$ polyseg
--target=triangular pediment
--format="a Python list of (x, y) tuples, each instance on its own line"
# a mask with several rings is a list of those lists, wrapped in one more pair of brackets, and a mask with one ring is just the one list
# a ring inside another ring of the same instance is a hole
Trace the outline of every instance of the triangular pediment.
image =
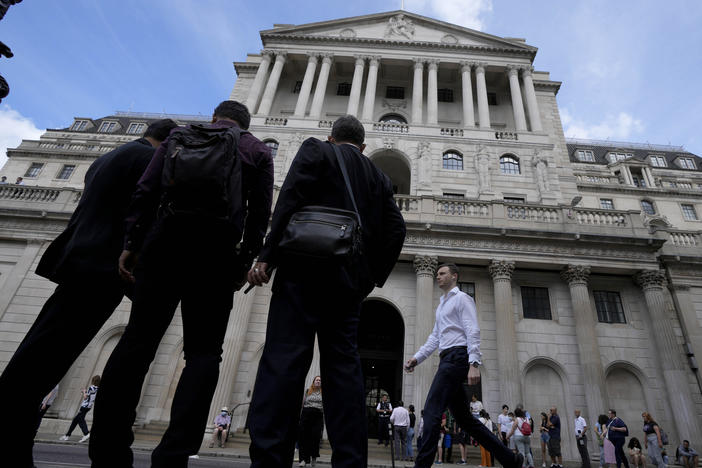
[(514, 49), (524, 51), (535, 52), (536, 48), (517, 40), (507, 39), (401, 10), (301, 25), (280, 27), (260, 32), (265, 44), (267, 38), (273, 39), (277, 36), (281, 37), (307, 39), (323, 39), (364, 40), (418, 43), (432, 43), (473, 47), (503, 49)]

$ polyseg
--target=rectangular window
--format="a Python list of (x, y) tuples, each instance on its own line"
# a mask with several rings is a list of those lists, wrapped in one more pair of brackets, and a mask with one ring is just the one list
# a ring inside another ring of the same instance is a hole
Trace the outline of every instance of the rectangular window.
[(633, 153), (628, 153), (611, 152), (608, 156), (610, 162), (615, 163), (613, 162), (624, 160), (633, 157)]
[(551, 320), (552, 318), (549, 299), (548, 288), (534, 287), (521, 287), (523, 312), (524, 318)]
[(464, 194), (457, 193), (443, 192), (442, 196), (446, 198), (462, 199), (465, 198)]
[(117, 124), (117, 122), (112, 121), (108, 121), (106, 122), (102, 122), (102, 123), (98, 131), (98, 132), (103, 133), (110, 133), (116, 130)]
[(694, 161), (690, 158), (680, 158), (679, 161), (680, 167), (687, 169), (692, 169), (692, 170), (696, 169), (696, 167)]
[(699, 219), (698, 218), (694, 205), (690, 204), (682, 204), (681, 206), (683, 214), (685, 220), (693, 221), (697, 221)]
[(342, 96), (350, 96), (351, 88), (351, 83), (344, 82), (346, 83), (338, 83), (337, 88), (337, 95)]
[(612, 210), (614, 209), (613, 200), (611, 199), (600, 199), (600, 204), (602, 209)]
[(636, 187), (646, 187), (646, 183), (644, 178), (640, 175), (633, 175), (632, 173), (632, 179)]
[(26, 172), (25, 171), (24, 177), (30, 178), (34, 178), (38, 176), (42, 169), (44, 164), (42, 163), (32, 163)]
[(63, 180), (68, 180), (71, 176), (75, 169), (75, 165), (71, 165), (65, 164), (59, 172), (56, 177), (56, 179)]
[(142, 134), (145, 130), (146, 125), (143, 123), (131, 123), (128, 128), (127, 133), (128, 134)]
[(438, 89), (438, 102), (454, 102), (453, 94), (453, 90), (451, 89), (443, 88), (445, 89)]
[(577, 156), (580, 161), (593, 162), (595, 161), (593, 151), (589, 150), (578, 150), (577, 152)]
[(593, 291), (598, 318), (599, 322), (606, 323), (626, 323), (626, 321), (619, 292), (605, 291)]
[(458, 285), (459, 289), (470, 296), (475, 300), (475, 283), (469, 282), (459, 282)]
[(497, 93), (493, 92), (488, 92), (487, 95), (488, 105), (497, 106), (498, 104), (497, 97)]
[(302, 83), (302, 81), (296, 81), (292, 91), (293, 94), (299, 94), (301, 89)]
[(88, 121), (84, 120), (76, 120), (72, 126), (71, 126), (70, 130), (75, 131), (83, 131), (87, 127)]
[(505, 203), (518, 204), (525, 204), (525, 198), (517, 197), (504, 197), (504, 201)]
[(405, 97), (405, 88), (403, 87), (388, 86), (386, 89), (386, 95), (385, 97), (389, 99), (404, 99)]
[(650, 156), (650, 159), (652, 166), (657, 167), (665, 167), (667, 166), (665, 158), (662, 156)]

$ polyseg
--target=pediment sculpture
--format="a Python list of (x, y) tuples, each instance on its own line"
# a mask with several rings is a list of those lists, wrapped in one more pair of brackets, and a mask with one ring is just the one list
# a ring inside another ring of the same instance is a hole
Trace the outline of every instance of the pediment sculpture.
[(386, 28), (385, 37), (390, 37), (394, 35), (401, 36), (409, 40), (413, 39), (415, 32), (415, 27), (413, 23), (410, 19), (406, 18), (404, 14), (398, 14), (398, 15), (391, 17)]

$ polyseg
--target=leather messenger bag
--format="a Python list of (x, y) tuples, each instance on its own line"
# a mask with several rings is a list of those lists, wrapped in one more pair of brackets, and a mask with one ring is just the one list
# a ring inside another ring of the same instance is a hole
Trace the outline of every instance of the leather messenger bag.
[(280, 242), (279, 247), (284, 253), (299, 256), (331, 260), (335, 259), (342, 260), (360, 254), (362, 238), (362, 224), (344, 161), (337, 145), (330, 143), (334, 151), (344, 179), (347, 191), (351, 199), (354, 211), (337, 208), (321, 206), (310, 206), (304, 207), (292, 215)]

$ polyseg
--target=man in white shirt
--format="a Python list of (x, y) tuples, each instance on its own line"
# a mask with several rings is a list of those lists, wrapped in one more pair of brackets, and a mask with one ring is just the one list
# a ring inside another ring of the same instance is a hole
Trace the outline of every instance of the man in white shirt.
[(435, 325), (432, 332), (425, 343), (414, 356), (407, 361), (405, 368), (407, 372), (411, 372), (438, 348), (440, 353), (440, 363), (427, 397), (424, 410), (424, 423), (423, 442), (416, 458), (415, 467), (426, 468), (432, 465), (437, 448), (442, 413), (448, 407), (461, 427), (496, 458), (506, 468), (521, 468), (523, 461), (523, 455), (515, 454), (501, 443), (486, 426), (472, 416), (464, 394), (463, 385), (467, 377), (469, 386), (480, 382), (480, 332), (474, 300), (457, 287), (459, 272), (456, 264), (442, 264), (437, 271), (437, 283), (443, 293), (436, 311)]
[(588, 429), (586, 421), (581, 415), (581, 411), (577, 408), (574, 412), (575, 417), (574, 424), (577, 447), (581, 457), (582, 463), (582, 468), (590, 468), (590, 463), (588, 450), (586, 433)]
[(386, 448), (389, 444), (389, 430), (388, 425), (390, 416), (393, 409), (392, 406), (388, 400), (387, 394), (383, 394), (379, 403), (377, 404), (376, 411), (378, 418), (378, 445), (384, 442)]
[(500, 434), (504, 445), (508, 446), (509, 444), (506, 437), (507, 433), (509, 433), (511, 429), (512, 421), (508, 414), (509, 410), (508, 405), (504, 404), (502, 407), (502, 413), (498, 417), (498, 423), (500, 430)]
[(403, 406), (403, 401), (399, 401), (397, 406), (393, 409), (389, 419), (391, 424), (393, 425), (393, 430), (395, 450), (395, 459), (400, 460), (404, 459), (404, 454), (406, 453), (407, 433), (410, 421), (409, 413)]

